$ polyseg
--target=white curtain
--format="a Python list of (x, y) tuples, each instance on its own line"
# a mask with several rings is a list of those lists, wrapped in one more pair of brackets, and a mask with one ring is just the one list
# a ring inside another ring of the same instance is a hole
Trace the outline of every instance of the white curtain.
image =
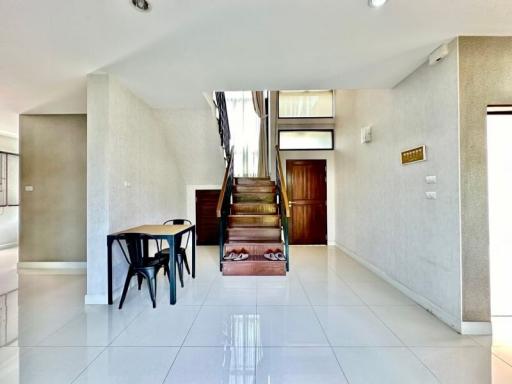
[(268, 176), (268, 168), (267, 145), (267, 114), (265, 102), (264, 91), (253, 91), (252, 94), (254, 109), (260, 120), (259, 145), (258, 175), (260, 177), (264, 177)]
[(255, 112), (253, 103), (252, 92), (248, 91), (241, 91), (239, 92), (225, 92), (227, 110), (231, 135), (231, 144), (234, 148), (234, 174), (238, 177), (254, 177), (258, 176), (259, 149), (260, 137), (260, 118)]

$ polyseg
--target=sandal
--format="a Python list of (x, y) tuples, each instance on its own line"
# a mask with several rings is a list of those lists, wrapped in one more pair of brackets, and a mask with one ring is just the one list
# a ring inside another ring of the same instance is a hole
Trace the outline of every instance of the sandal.
[(232, 259), (234, 261), (241, 261), (245, 260), (249, 258), (249, 255), (245, 249), (242, 249), (239, 254), (238, 254), (236, 258)]
[(230, 254), (224, 255), (223, 259), (228, 261), (231, 260), (235, 260), (238, 256), (239, 258), (239, 254), (237, 252), (232, 251), (232, 252), (228, 253)]
[(286, 257), (284, 255), (282, 251), (278, 250), (276, 250), (274, 254), (277, 260), (282, 261), (286, 261)]
[(276, 256), (271, 250), (267, 250), (264, 254), (263, 256), (268, 260), (272, 261), (276, 261), (278, 260)]

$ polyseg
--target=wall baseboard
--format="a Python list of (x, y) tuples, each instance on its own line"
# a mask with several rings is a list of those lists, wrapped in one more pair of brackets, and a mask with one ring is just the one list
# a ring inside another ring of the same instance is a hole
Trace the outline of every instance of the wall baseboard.
[(475, 336), (484, 335), (492, 335), (492, 322), (471, 322), (463, 321), (461, 325), (461, 334), (466, 335), (471, 335)]
[(18, 262), (17, 268), (20, 273), (37, 273), (46, 274), (50, 273), (73, 274), (86, 274), (87, 264), (86, 262)]
[(336, 242), (336, 247), (351, 257), (355, 260), (390, 284), (407, 296), (459, 333), (465, 334), (460, 320), (456, 318), (423, 296), (418, 294), (394, 279), (377, 267), (347, 248)]
[(12, 243), (1, 244), (0, 246), (0, 250), (8, 249), (17, 247), (18, 245), (18, 243), (16, 242), (14, 242)]

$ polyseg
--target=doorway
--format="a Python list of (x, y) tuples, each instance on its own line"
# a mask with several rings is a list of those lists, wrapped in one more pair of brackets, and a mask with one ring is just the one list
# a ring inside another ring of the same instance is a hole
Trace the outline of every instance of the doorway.
[(219, 221), (216, 212), (217, 203), (220, 195), (220, 190), (196, 190), (196, 241), (197, 245), (219, 245)]
[(286, 166), (287, 184), (289, 201), (291, 212), (291, 219), (289, 223), (290, 244), (312, 245), (316, 244), (323, 245), (327, 244), (327, 192), (326, 169), (326, 160), (286, 160)]
[(512, 269), (512, 240), (510, 222), (512, 215), (512, 159), (510, 155), (510, 143), (512, 143), (512, 107), (489, 107), (487, 118), (488, 193), (489, 207), (490, 261), (491, 309), (491, 316), (512, 316), (512, 301), (509, 296), (512, 291), (512, 280), (510, 276)]

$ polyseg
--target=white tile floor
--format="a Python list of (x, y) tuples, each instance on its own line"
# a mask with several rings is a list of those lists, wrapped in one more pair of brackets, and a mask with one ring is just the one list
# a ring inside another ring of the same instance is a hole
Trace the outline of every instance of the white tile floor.
[(223, 277), (218, 273), (216, 247), (198, 247), (198, 279), (187, 278), (184, 289), (178, 288), (178, 305), (168, 305), (167, 282), (160, 278), (157, 309), (152, 309), (147, 291), (131, 289), (124, 307), (84, 306), (85, 275), (16, 275), (12, 268), (0, 272), (0, 280), (19, 287), (14, 300), (8, 303), (7, 322), (17, 337), (8, 339), (3, 324), (0, 331), (0, 340), (11, 340), (0, 348), (0, 383), (16, 384), (21, 383), (124, 383), (227, 383), (231, 384), (318, 383), (382, 384), (443, 383), (512, 384), (512, 320), (496, 318), (493, 324), (495, 331), (492, 337), (468, 337), (460, 336), (392, 287), (333, 247), (292, 247), (292, 269), (287, 277)]

